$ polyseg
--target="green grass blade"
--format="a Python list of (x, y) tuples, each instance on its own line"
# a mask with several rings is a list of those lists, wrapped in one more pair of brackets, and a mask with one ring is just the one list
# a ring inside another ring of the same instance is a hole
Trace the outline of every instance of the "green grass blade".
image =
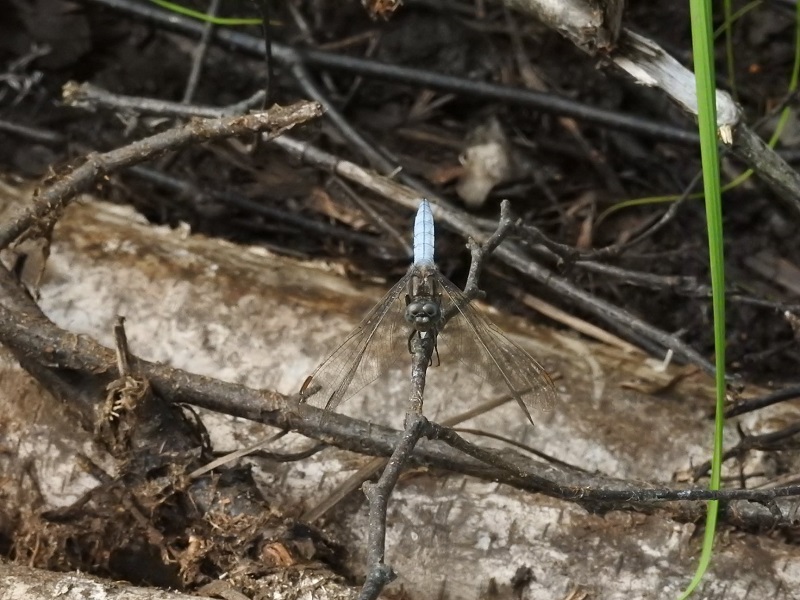
[(763, 2), (763, 0), (754, 0), (731, 14), (729, 14), (730, 10), (727, 5), (730, 3), (726, 0), (725, 21), (715, 30), (714, 35), (715, 39), (719, 37), (724, 32), (730, 29), (736, 21), (740, 19), (749, 12), (760, 6)]
[(152, 2), (170, 11), (202, 21), (211, 23), (215, 25), (222, 26), (260, 25), (262, 20), (258, 18), (231, 18), (211, 16), (203, 12), (194, 10), (190, 8), (165, 0), (149, 0)]
[[(712, 12), (710, 0), (690, 0), (692, 35), (698, 106), (698, 123), (701, 142), (701, 154), (708, 235), (708, 241), (712, 289), (712, 301), (714, 318), (716, 410), (713, 444), (711, 479), (709, 488), (717, 491), (720, 487), (723, 440), (725, 390), (725, 286), (721, 198), (716, 119), (716, 92), (713, 54)], [(701, 554), (695, 575), (680, 597), (682, 600), (690, 596), (702, 579), (711, 561), (718, 513), (718, 501), (708, 501), (706, 525)]]

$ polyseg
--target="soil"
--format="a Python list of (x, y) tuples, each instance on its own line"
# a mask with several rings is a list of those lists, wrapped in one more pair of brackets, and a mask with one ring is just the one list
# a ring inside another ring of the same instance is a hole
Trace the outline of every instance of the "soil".
[[(337, 71), (312, 70), (313, 76), (351, 124), (410, 174), (457, 204), (469, 142), (497, 131), (511, 163), (507, 173), (470, 212), (477, 218), (496, 218), (501, 199), (511, 199), (513, 210), (556, 242), (588, 251), (626, 240), (668, 208), (661, 202), (626, 208), (599, 219), (605, 210), (624, 200), (683, 193), (700, 168), (698, 149), (578, 120), (573, 131), (558, 114), (459, 94), (446, 94)], [(0, 26), (0, 121), (29, 129), (0, 128), (0, 169), (7, 180), (35, 181), (57, 176), (87, 152), (111, 150), (172, 124), (166, 118), (103, 110), (89, 111), (63, 106), (60, 92), (67, 81), (88, 81), (113, 93), (182, 101), (197, 40), (89, 1), (11, 0)], [(145, 172), (128, 171), (111, 177), (93, 192), (113, 202), (132, 206), (152, 224), (178, 228), (187, 223), (193, 233), (264, 247), (291, 257), (329, 260), (343, 265), (354, 277), (396, 280), (407, 267), (407, 256), (329, 174), (303, 165), (263, 143), (243, 153), (240, 145), (217, 143), (187, 148), (152, 161)], [(594, 106), (691, 129), (694, 123), (656, 91), (635, 85), (561, 36), (517, 13), (489, 3), (479, 15), (472, 3), (408, 2), (386, 18), (373, 19), (359, 2), (297, 2), (273, 7), (271, 34), (275, 40), (485, 81), (544, 90)], [(800, 257), (796, 223), (765, 184), (753, 177), (724, 195), (727, 283), (733, 294), (727, 308), (727, 360), (730, 373), (744, 382), (779, 387), (799, 381), (800, 350), (786, 310), (797, 312)], [(581, 287), (676, 336), (713, 361), (711, 300), (693, 290), (710, 279), (703, 201), (688, 200), (667, 225), (635, 247), (605, 262), (626, 270), (664, 276), (694, 278), (695, 284), (645, 286), (585, 270), (579, 263), (542, 258), (552, 269)], [(785, 101), (795, 50), (795, 26), (790, 3), (770, 2), (750, 11), (732, 27), (735, 73), (727, 73), (723, 42), (718, 43), (718, 83), (734, 90), (749, 123), (765, 120), (758, 133), (768, 139), (776, 124), (775, 108)], [(208, 49), (192, 104), (228, 107), (265, 86), (265, 61), (213, 42)], [(692, 56), (687, 4), (629, 3), (623, 25), (650, 36), (686, 65)], [(561, 297), (494, 264), (481, 282), (493, 304), (526, 317), (534, 314), (516, 299), (526, 292), (592, 321)], [(452, 280), (462, 282), (470, 262), (463, 239), (444, 229), (438, 241), (441, 268)], [(305, 128), (303, 137), (340, 157), (363, 165), (364, 159), (329, 122)], [(275, 64), (272, 102), (286, 104), (305, 97), (288, 68)], [(402, 232), (409, 215), (373, 195), (355, 192), (395, 229)], [(789, 160), (800, 159), (797, 120), (793, 115), (778, 147)], [(253, 2), (223, 2), (224, 16), (255, 16)], [(747, 168), (732, 158), (723, 157), (723, 173), (729, 181)], [(275, 214), (264, 217), (233, 197), (269, 206)], [(112, 533), (94, 529), (107, 514), (85, 518), (92, 536)], [(183, 499), (159, 499), (158, 510), (173, 512)], [(154, 176), (163, 173), (186, 186), (181, 193)], [(237, 31), (261, 37), (261, 26), (237, 27)], [(175, 585), (179, 578), (172, 570), (156, 583)], [(187, 0), (183, 4), (205, 12), (206, 3)], [(76, 562), (71, 558), (52, 560), (52, 567)], [(13, 543), (2, 539), (1, 550), (12, 554)], [(126, 577), (124, 567), (105, 574)], [(328, 233), (315, 232), (311, 224), (324, 225)], [(120, 522), (113, 535), (130, 525)]]

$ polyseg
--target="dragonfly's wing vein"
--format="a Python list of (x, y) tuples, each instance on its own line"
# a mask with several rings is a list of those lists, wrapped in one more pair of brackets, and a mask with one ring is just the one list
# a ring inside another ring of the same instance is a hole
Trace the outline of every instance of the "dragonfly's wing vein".
[(532, 422), (531, 412), (537, 410), (550, 410), (558, 397), (555, 388), (545, 369), (529, 353), (512, 341), (487, 318), (472, 306), (466, 296), (441, 274), (440, 281), (445, 297), (445, 312), (452, 306), (455, 310), (454, 315), (445, 325), (440, 337), (440, 346), (445, 354), (450, 354), (489, 382), (504, 385), (511, 393), (527, 417)]
[(314, 393), (307, 400), (310, 404), (332, 410), (386, 372), (403, 354), (407, 354), (406, 328), (404, 317), (405, 305), (401, 298), (410, 276), (410, 272), (395, 284), (366, 316), (359, 325), (346, 339), (311, 375), (310, 388)]

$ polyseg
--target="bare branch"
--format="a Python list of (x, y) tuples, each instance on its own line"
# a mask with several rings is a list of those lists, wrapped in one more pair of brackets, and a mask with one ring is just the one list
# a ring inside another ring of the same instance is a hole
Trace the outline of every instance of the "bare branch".
[[(34, 204), (0, 229), (0, 248), (5, 248), (31, 227), (46, 228), (49, 219), (60, 211), (77, 194), (87, 189), (99, 178), (122, 168), (142, 162), (170, 150), (175, 150), (190, 144), (255, 132), (265, 132), (270, 136), (278, 135), (284, 131), (321, 115), (321, 106), (312, 102), (302, 101), (288, 107), (274, 107), (266, 112), (207, 120), (197, 120), (132, 143), (127, 146), (103, 154), (93, 153), (87, 156), (84, 163), (62, 176), (39, 192)], [(76, 84), (66, 84), (65, 95), (69, 96), (77, 88)]]

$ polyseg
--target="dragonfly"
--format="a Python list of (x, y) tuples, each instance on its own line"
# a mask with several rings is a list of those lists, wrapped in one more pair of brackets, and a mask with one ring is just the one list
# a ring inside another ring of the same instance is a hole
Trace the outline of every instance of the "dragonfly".
[(434, 261), (434, 223), (430, 203), (422, 198), (415, 219), (413, 237), (414, 254), (413, 263), (405, 274), (367, 314), (361, 322), (306, 380), (300, 393), (302, 401), (330, 412), (377, 379), (410, 353), (414, 336), (433, 336), (439, 366), (457, 362), (489, 383), (505, 388), (516, 401), (529, 421), (533, 424), (532, 411), (551, 409), (557, 397), (555, 387), (545, 368), (521, 347), (512, 341), (482, 313), (474, 307), (469, 298), (440, 272)]

